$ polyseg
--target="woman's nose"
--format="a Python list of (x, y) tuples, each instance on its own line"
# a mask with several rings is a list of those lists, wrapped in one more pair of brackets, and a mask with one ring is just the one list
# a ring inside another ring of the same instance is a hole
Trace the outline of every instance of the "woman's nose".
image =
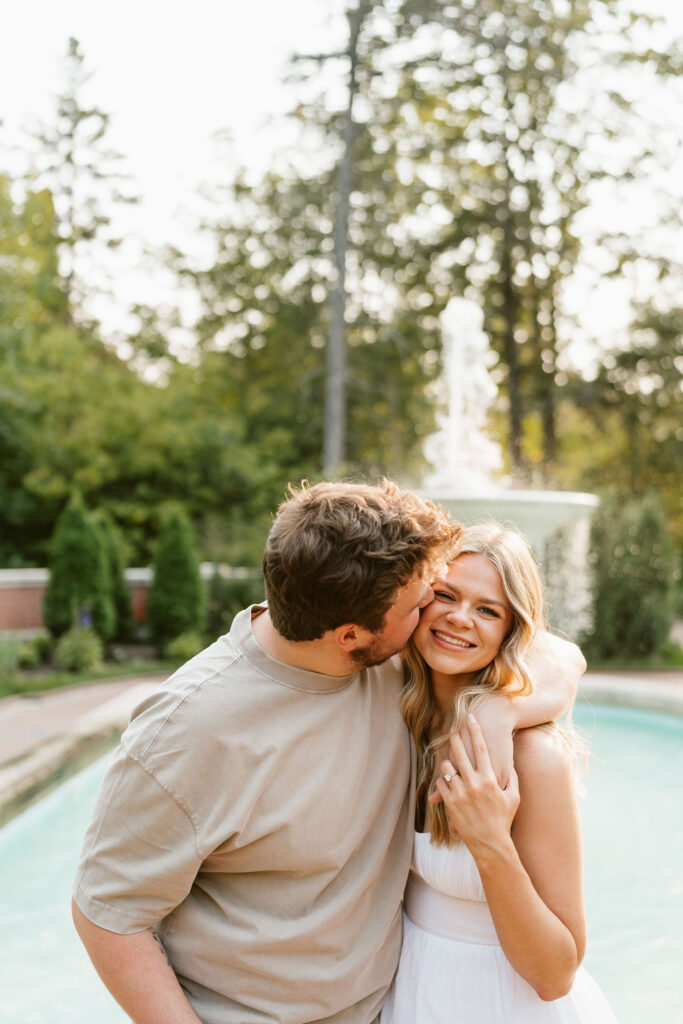
[(465, 602), (459, 602), (451, 607), (448, 613), (449, 620), (460, 623), (471, 624), (471, 608)]

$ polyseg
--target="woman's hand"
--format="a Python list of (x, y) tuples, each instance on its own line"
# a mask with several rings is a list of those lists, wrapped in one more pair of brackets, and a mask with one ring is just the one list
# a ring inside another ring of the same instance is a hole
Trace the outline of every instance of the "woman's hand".
[(441, 766), (442, 777), (435, 782), (444, 804), (452, 834), (463, 841), (475, 858), (477, 853), (509, 844), (511, 826), (519, 804), (519, 790), (516, 772), (512, 770), (507, 787), (501, 790), (492, 768), (487, 746), (479, 724), (473, 715), (469, 715), (466, 728), (475, 759), (474, 765), (469, 758), (461, 734), (452, 734), (450, 742), (452, 760), (445, 760)]

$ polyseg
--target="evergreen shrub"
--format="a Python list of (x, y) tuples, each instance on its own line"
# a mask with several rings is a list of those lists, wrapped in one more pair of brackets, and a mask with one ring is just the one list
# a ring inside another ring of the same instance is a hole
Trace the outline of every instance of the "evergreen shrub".
[(115, 623), (112, 638), (123, 643), (131, 638), (133, 630), (132, 603), (131, 593), (125, 578), (125, 550), (123, 540), (120, 532), (107, 514), (100, 510), (93, 517), (99, 533), (110, 581), (110, 595), (113, 606)]
[(147, 611), (152, 637), (162, 650), (173, 639), (186, 632), (203, 632), (205, 617), (204, 591), (199, 568), (199, 560), (190, 521), (182, 509), (176, 508), (169, 513), (160, 532), (153, 563), (153, 579), (147, 597)]
[(11, 636), (0, 637), (0, 680), (13, 680), (19, 665), (20, 652), (22, 644), (21, 640), (17, 637)]
[(193, 631), (189, 631), (179, 635), (166, 644), (165, 653), (168, 657), (181, 662), (186, 662), (202, 651), (206, 645), (204, 639), (198, 632)]
[(263, 602), (265, 590), (262, 574), (255, 570), (253, 575), (245, 577), (233, 577), (223, 576), (216, 570), (209, 583), (208, 604), (208, 627), (210, 635), (214, 637), (221, 635), (228, 631), (235, 615), (241, 610), (252, 604)]
[(639, 657), (659, 653), (667, 640), (673, 619), (673, 587), (675, 567), (675, 555), (664, 512), (657, 495), (652, 493), (643, 498), (620, 504), (617, 500), (605, 501), (595, 518), (592, 532), (591, 557), (594, 581), (593, 593), (594, 617), (592, 632), (585, 644), (589, 656), (601, 659)]
[(73, 498), (58, 519), (52, 540), (49, 564), (50, 577), (43, 604), (44, 621), (51, 633), (57, 638), (75, 625), (92, 625), (104, 642), (112, 636), (115, 625), (115, 616), (111, 593), (111, 580), (100, 532), (78, 498)]
[(56, 645), (54, 659), (57, 667), (66, 671), (81, 672), (96, 668), (101, 664), (103, 655), (103, 647), (101, 639), (93, 629), (87, 626), (76, 625), (61, 636)]
[(19, 666), (24, 669), (29, 669), (36, 668), (48, 661), (52, 651), (53, 641), (48, 633), (39, 633), (24, 642), (19, 650)]

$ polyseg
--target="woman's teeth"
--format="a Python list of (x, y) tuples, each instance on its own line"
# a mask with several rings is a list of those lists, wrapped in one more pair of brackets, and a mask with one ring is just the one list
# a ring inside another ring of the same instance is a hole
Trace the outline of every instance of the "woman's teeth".
[(435, 630), (434, 635), (441, 640), (453, 646), (456, 646), (462, 648), (469, 648), (474, 646), (474, 645), (465, 641), (458, 639)]

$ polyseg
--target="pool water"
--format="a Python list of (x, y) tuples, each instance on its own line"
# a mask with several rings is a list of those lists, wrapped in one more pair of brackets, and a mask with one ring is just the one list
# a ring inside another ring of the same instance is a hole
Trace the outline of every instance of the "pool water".
[[(586, 965), (608, 997), (620, 1024), (671, 1024), (680, 1018), (683, 978), (683, 720), (653, 713), (579, 706), (574, 719), (590, 740), (593, 756), (582, 806), (589, 933)], [(70, 914), (71, 882), (100, 779), (106, 770), (107, 757), (68, 782), (0, 830), (0, 962), (2, 969), (0, 1020), (20, 1024), (124, 1024), (128, 1020), (99, 981), (73, 929)]]

